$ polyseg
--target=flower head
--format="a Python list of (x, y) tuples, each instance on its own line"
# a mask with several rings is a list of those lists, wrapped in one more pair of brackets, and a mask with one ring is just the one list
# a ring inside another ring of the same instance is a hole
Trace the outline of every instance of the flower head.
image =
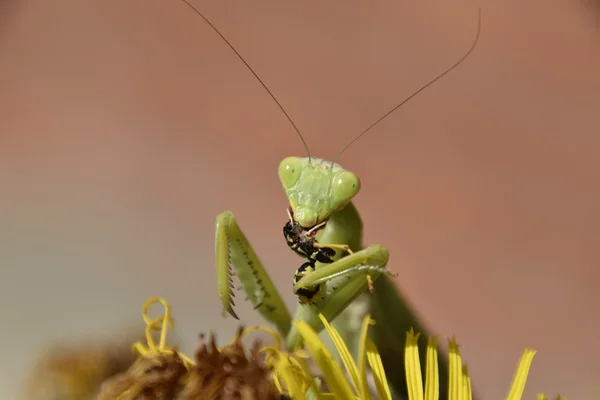
[[(133, 349), (139, 357), (127, 371), (112, 378), (104, 383), (98, 400), (130, 400), (148, 398), (171, 400), (214, 399), (241, 398), (250, 400), (269, 399), (280, 399), (279, 393), (273, 381), (271, 371), (259, 354), (257, 341), (247, 356), (241, 340), (245, 330), (241, 327), (232, 342), (222, 348), (218, 348), (213, 334), (207, 344), (201, 334), (199, 347), (193, 360), (167, 345), (167, 328), (173, 326), (169, 304), (163, 298), (151, 298), (144, 304), (143, 315), (146, 326), (146, 345), (139, 342), (134, 344)], [(165, 311), (163, 316), (152, 320), (148, 315), (149, 308), (156, 303), (162, 304)], [(158, 343), (154, 340), (153, 331), (160, 331), (160, 338)]]
[[(136, 343), (133, 348), (139, 357), (129, 370), (105, 383), (100, 399), (138, 399), (151, 397), (158, 399), (216, 399), (235, 398), (252, 400), (267, 399), (350, 399), (369, 400), (373, 398), (391, 400), (392, 395), (378, 350), (368, 336), (368, 327), (376, 322), (366, 314), (360, 332), (358, 357), (354, 359), (340, 335), (321, 314), (320, 317), (342, 361), (338, 361), (312, 328), (302, 320), (295, 323), (306, 347), (291, 353), (281, 349), (282, 340), (274, 330), (263, 327), (240, 328), (232, 342), (222, 348), (218, 348), (213, 334), (207, 344), (202, 336), (194, 361), (166, 345), (166, 328), (173, 325), (168, 304), (164, 299), (152, 298), (144, 304), (144, 319), (147, 325), (146, 335), (147, 345)], [(405, 371), (409, 400), (439, 400), (439, 383), (437, 338), (429, 338), (427, 344), (425, 377), (423, 381), (417, 341), (420, 335), (411, 330), (407, 334), (404, 352)], [(471, 382), (467, 367), (463, 362), (455, 338), (449, 341), (449, 400), (472, 400)], [(525, 349), (506, 399), (520, 400), (535, 351)], [(241, 340), (244, 336), (256, 330), (267, 331), (274, 339), (273, 345), (262, 347), (255, 341), (248, 355)], [(151, 320), (147, 315), (148, 308), (155, 303), (161, 303), (165, 310), (164, 317)], [(160, 331), (159, 344), (155, 342), (151, 333), (156, 330)], [(374, 383), (374, 388), (368, 387), (369, 374)], [(537, 400), (547, 399), (541, 394)]]

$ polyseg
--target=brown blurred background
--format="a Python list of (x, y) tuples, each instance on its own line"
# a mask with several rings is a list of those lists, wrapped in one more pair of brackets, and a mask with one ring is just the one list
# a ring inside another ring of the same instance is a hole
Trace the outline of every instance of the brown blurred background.
[[(399, 284), (433, 330), (444, 338), (456, 334), (479, 393), (490, 399), (504, 396), (524, 346), (538, 349), (526, 393), (529, 399), (539, 391), (580, 399), (599, 396), (600, 180), (600, 31), (592, 3), (507, 0), (400, 2), (238, 1), (196, 3), (268, 84), (304, 133), (314, 155), (331, 159), (344, 144), (394, 104), (455, 61), (469, 47), (477, 27), (477, 7), (483, 7), (483, 27), (479, 47), (460, 68), (386, 120), (344, 154), (339, 163), (359, 174), (364, 186), (356, 201), (365, 221), (366, 243), (382, 243), (392, 250), (391, 268), (400, 273)], [(172, 303), (185, 351), (192, 350), (198, 332), (212, 329), (229, 341), (236, 323), (222, 318), (216, 293), (213, 261), (214, 217), (224, 209), (232, 209), (270, 272), (285, 290), (299, 259), (287, 249), (281, 236), (286, 204), (275, 170), (281, 157), (305, 154), (293, 130), (257, 82), (214, 32), (184, 4), (175, 0), (23, 1), (0, 7), (0, 297), (3, 312), (0, 399), (12, 398), (44, 344), (54, 339), (107, 338), (141, 322), (141, 306), (146, 297), (162, 295)], [(246, 324), (262, 321), (246, 304), (238, 308)], [(296, 303), (290, 291), (285, 291), (290, 308)]]

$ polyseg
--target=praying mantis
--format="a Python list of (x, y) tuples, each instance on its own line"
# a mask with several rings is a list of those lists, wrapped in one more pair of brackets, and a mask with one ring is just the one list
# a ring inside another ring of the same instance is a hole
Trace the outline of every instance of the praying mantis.
[[(232, 276), (236, 275), (249, 301), (266, 320), (273, 324), (285, 339), (287, 348), (293, 350), (301, 346), (301, 338), (292, 322), (303, 320), (317, 332), (324, 329), (318, 313), (331, 322), (360, 296), (371, 291), (374, 303), (380, 302), (380, 310), (385, 294), (378, 287), (388, 288), (394, 275), (387, 267), (389, 256), (388, 249), (377, 244), (362, 248), (362, 221), (352, 201), (360, 190), (360, 178), (335, 162), (312, 157), (302, 135), (286, 111), (259, 77), (230, 43), (208, 19), (192, 5), (184, 0), (223, 40), (247, 67), (279, 107), (296, 131), (307, 152), (307, 157), (286, 157), (279, 165), (279, 177), (289, 204), (284, 235), (289, 246), (305, 260), (293, 277), (293, 290), (300, 300), (293, 320), (268, 274), (231, 211), (222, 212), (216, 217), (215, 255), (219, 297), (225, 312), (236, 318)], [(418, 94), (461, 64), (472, 52), (478, 42), (481, 25), (481, 9), (476, 37), (468, 51), (455, 63), (390, 110), (347, 144), (338, 156), (381, 121)], [(404, 318), (407, 328), (419, 326), (417, 319), (406, 305), (401, 308), (387, 311), (390, 318)]]

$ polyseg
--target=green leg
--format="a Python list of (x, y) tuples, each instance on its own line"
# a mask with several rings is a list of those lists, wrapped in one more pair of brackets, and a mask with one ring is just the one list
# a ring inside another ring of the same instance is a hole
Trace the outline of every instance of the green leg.
[[(373, 245), (366, 249), (354, 253), (338, 260), (331, 264), (325, 265), (306, 275), (294, 285), (294, 290), (314, 286), (318, 284), (324, 285), (321, 296), (313, 304), (299, 304), (294, 320), (304, 320), (318, 333), (324, 328), (318, 316), (319, 313), (323, 314), (328, 321), (332, 321), (353, 301), (368, 289), (369, 285), (368, 274), (373, 281), (383, 274), (393, 275), (386, 267), (389, 257), (388, 250), (378, 245)], [(301, 345), (301, 338), (293, 325), (286, 343), (289, 350), (294, 349)]]
[(235, 218), (229, 210), (217, 215), (215, 247), (218, 287), (218, 293), (225, 311), (237, 319), (238, 318), (233, 309), (234, 299), (232, 275), (235, 272), (248, 299), (254, 307), (268, 321), (275, 325), (282, 336), (286, 337), (290, 330), (291, 318), (288, 310), (276, 289), (272, 281), (237, 223)]

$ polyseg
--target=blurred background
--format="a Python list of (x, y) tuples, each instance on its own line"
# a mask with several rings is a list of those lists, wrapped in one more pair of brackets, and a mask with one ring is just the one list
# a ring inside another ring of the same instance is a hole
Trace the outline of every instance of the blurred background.
[[(315, 157), (332, 158), (352, 138), (391, 107), (455, 61), (469, 48), (476, 31), (478, 6), (484, 9), (479, 47), (463, 65), (387, 119), (348, 150), (338, 162), (361, 176), (363, 190), (355, 200), (365, 222), (365, 244), (380, 243), (391, 249), (390, 268), (400, 273), (397, 283), (435, 334), (457, 337), (477, 391), (485, 398), (503, 398), (524, 347), (538, 349), (525, 393), (530, 398), (540, 391), (580, 399), (599, 396), (600, 276), (600, 35), (597, 3), (505, 0), (445, 2), (441, 1), (315, 2), (241, 1), (195, 2), (261, 76), (300, 127)], [(258, 83), (217, 35), (183, 3), (175, 0), (3, 1), (0, 18), (0, 296), (3, 315), (0, 366), (0, 399), (13, 399), (44, 349), (55, 341), (117, 340), (141, 325), (141, 304), (150, 296), (164, 296), (172, 305), (183, 350), (192, 352), (199, 332), (216, 331), (223, 342), (230, 341), (238, 322), (222, 316), (216, 292), (213, 249), (215, 214), (232, 209), (265, 265), (285, 293), (290, 308), (296, 304), (289, 285), (299, 259), (288, 249), (281, 234), (287, 204), (277, 177), (277, 164), (284, 156), (306, 154), (291, 126)], [(245, 324), (262, 321), (245, 303), (237, 308)]]

